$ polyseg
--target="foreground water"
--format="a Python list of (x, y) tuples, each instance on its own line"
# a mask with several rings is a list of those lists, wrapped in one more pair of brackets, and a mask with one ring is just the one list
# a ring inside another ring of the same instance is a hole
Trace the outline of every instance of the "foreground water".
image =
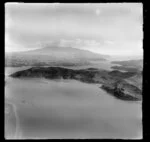
[(51, 139), (59, 138), (142, 138), (142, 120), (141, 103), (130, 102), (124, 101), (119, 100), (108, 94), (99, 88), (100, 85), (82, 83), (78, 81), (70, 80), (59, 80), (33, 79), (16, 79), (8, 77), (6, 78), (5, 95), (5, 112), (6, 110), (5, 119), (5, 138), (53, 138)]

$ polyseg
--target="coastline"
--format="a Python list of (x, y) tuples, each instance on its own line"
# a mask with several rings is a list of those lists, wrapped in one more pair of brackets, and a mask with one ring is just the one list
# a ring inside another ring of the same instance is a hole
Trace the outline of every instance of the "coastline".
[[(91, 70), (91, 68), (75, 70), (73, 69), (64, 68), (60, 67), (37, 67), (33, 67), (22, 71), (20, 71), (16, 72), (10, 75), (11, 77), (18, 78), (34, 78), (38, 77), (39, 78), (54, 79), (71, 79), (76, 80), (87, 83), (98, 84), (102, 84), (101, 88), (118, 98), (124, 100), (137, 101), (142, 99), (142, 91), (134, 85), (130, 84), (123, 79), (125, 79), (132, 76), (137, 73), (131, 72), (127, 72), (113, 71), (101, 70), (95, 69)], [(98, 78), (94, 76), (98, 74)]]

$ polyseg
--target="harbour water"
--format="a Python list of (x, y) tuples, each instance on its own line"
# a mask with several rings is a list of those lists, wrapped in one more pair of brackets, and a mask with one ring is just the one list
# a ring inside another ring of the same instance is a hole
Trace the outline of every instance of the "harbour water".
[[(117, 99), (104, 91), (100, 88), (98, 84), (88, 84), (73, 80), (48, 80), (40, 78), (34, 79), (17, 79), (6, 76), (5, 95), (5, 138), (10, 139), (16, 138), (20, 139), (33, 138), (48, 138), (52, 139), (61, 138), (142, 138), (142, 107), (140, 102), (132, 102), (124, 101)], [(7, 75), (18, 70), (21, 70), (21, 68), (6, 68), (5, 70)]]

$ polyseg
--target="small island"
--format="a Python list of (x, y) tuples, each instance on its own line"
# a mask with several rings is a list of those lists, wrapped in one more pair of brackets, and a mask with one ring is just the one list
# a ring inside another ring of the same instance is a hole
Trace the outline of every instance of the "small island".
[(48, 79), (72, 79), (77, 80), (88, 83), (96, 83), (102, 84), (101, 88), (116, 97), (123, 100), (137, 101), (142, 100), (142, 83), (135, 83), (135, 81), (140, 81), (135, 79), (133, 83), (133, 78), (137, 78), (137, 74), (142, 76), (142, 72), (123, 72), (116, 70), (110, 71), (97, 69), (95, 68), (90, 68), (77, 70), (60, 67), (32, 67), (32, 68), (14, 73), (10, 75), (11, 77), (18, 78), (27, 78), (27, 77), (31, 78), (36, 77), (34, 78), (40, 77)]

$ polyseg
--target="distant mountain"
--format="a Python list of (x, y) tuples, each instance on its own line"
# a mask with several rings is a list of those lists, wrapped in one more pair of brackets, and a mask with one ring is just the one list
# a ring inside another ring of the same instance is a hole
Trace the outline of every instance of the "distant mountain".
[(24, 66), (28, 65), (33, 66), (52, 65), (60, 65), (58, 64), (65, 65), (85, 65), (90, 64), (90, 61), (104, 61), (110, 56), (99, 54), (98, 54), (85, 50), (78, 49), (69, 47), (59, 47), (55, 46), (51, 47), (47, 46), (47, 47), (30, 51), (20, 52), (10, 53), (6, 53), (5, 58), (5, 65), (8, 66)]

